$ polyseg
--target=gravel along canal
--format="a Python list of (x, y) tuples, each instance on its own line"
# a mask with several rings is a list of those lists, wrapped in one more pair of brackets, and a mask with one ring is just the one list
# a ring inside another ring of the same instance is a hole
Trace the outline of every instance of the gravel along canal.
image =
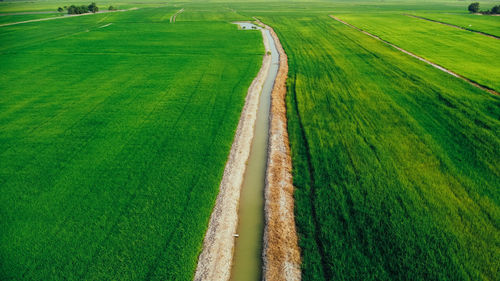
[(273, 39), (269, 31), (251, 23), (245, 22), (238, 22), (239, 28), (247, 30), (257, 29), (261, 31), (265, 40), (269, 41), (271, 60), (271, 65), (261, 92), (250, 155), (248, 160), (241, 192), (238, 214), (238, 220), (237, 235), (234, 252), (232, 269), (231, 274), (231, 280), (238, 281), (243, 281), (250, 280), (254, 281), (262, 279), (262, 253), (264, 222), (264, 194), (266, 171), (269, 129), (269, 119), (271, 94), (278, 71), (279, 63), (279, 55)]

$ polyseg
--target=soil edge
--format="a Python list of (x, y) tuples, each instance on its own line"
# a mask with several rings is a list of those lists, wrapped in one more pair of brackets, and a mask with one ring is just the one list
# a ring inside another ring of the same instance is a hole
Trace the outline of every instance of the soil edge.
[(288, 59), (276, 33), (272, 28), (257, 20), (259, 24), (265, 27), (271, 34), (279, 54), (279, 65), (278, 72), (271, 95), (270, 121), (265, 196), (265, 221), (263, 255), (263, 280), (273, 281), (278, 280), (301, 280), (301, 259), (294, 214), (294, 189), (292, 175), (292, 165), (288, 135), (286, 109), (286, 83), (288, 71)]
[[(241, 188), (246, 167), (246, 163), (249, 157), (259, 102), (259, 98), (271, 64), (271, 55), (264, 55), (263, 62), (257, 76), (253, 81), (248, 90), (245, 102), (241, 115), (220, 186), (220, 190), (216, 200), (215, 206), (211, 215), (208, 228), (204, 239), (202, 252), (199, 257), (194, 279), (195, 281), (204, 280), (225, 281), (230, 279), (234, 247), (235, 241), (233, 236), (236, 232), (238, 219), (238, 207)], [(270, 46), (267, 38), (262, 29), (263, 40), (265, 48), (265, 53), (270, 52)]]

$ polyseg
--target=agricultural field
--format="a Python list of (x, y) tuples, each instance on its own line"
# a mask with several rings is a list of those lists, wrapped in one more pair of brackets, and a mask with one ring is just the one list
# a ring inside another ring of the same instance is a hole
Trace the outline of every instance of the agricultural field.
[[(173, 280), (192, 280), (205, 232), (248, 87), (258, 71), (264, 51), (259, 32), (239, 32), (236, 26), (223, 21), (213, 21), (207, 11), (204, 22), (183, 22), (169, 23), (169, 17), (180, 9), (174, 6), (154, 9), (144, 8), (134, 11), (71, 18), (0, 27), (0, 56), (2, 73), (0, 83), (0, 280)], [(196, 13), (196, 9), (185, 9), (184, 14)]]
[[(93, 1), (84, 1), (80, 0), (76, 1), (70, 0), (48, 0), (26, 1), (17, 1), (19, 0), (9, 1), (5, 0), (0, 3), (0, 14), (7, 13), (18, 13), (41, 12), (45, 12), (49, 11), (56, 12), (58, 7), (61, 7), (73, 5), (88, 5)], [(127, 9), (133, 7), (156, 7), (165, 6), (166, 2), (155, 0), (149, 1), (145, 3), (141, 3), (137, 1), (125, 0), (118, 1), (108, 0), (103, 1), (96, 1), (100, 10), (106, 10), (110, 5), (120, 9)]]
[(355, 26), (378, 36), (404, 49), (420, 56), (478, 83), (500, 92), (500, 86), (500, 63), (491, 59), (494, 54), (500, 53), (500, 41), (497, 39), (432, 22), (397, 14), (383, 14), (357, 15), (341, 14), (339, 18)]
[(485, 33), (500, 37), (500, 16), (491, 16), (468, 14), (458, 14), (436, 13), (416, 13), (415, 16), (420, 16), (425, 18), (442, 22), (455, 25), (460, 27)]
[(275, 28), (288, 54), (290, 70), (287, 96), (290, 140), (293, 157), (297, 223), (303, 258), (303, 280), (496, 280), (499, 275), (497, 263), (500, 256), (499, 208), (500, 142), (500, 99), (402, 53), (362, 33), (324, 16), (263, 16), (263, 21)]
[(51, 13), (47, 14), (37, 14), (17, 15), (0, 15), (0, 25), (4, 25), (4, 24), (20, 22), (24, 21), (40, 19), (47, 18), (62, 16), (62, 14), (54, 13)]
[[(331, 18), (330, 14), (415, 54), (499, 92), (500, 66), (498, 62), (500, 43), (497, 39), (405, 15), (421, 16), (498, 35), (500, 17), (470, 15), (465, 11), (469, 2), (396, 0), (386, 1), (226, 1), (178, 2), (122, 0), (118, 1), (97, 2), (102, 11), (110, 5), (122, 9), (139, 8), (131, 11), (99, 14), (0, 27), (0, 280), (192, 280), (248, 89), (261, 66), (264, 49), (259, 31), (241, 31), (231, 22), (258, 19), (275, 30), (288, 57), (287, 104), (288, 134), (292, 158), (296, 224), (301, 255), (301, 280), (500, 280), (500, 97), (435, 68)], [(89, 4), (82, 1), (0, 1), (0, 14), (24, 12), (55, 11), (59, 6)], [(0, 15), (0, 24), (44, 17), (51, 14)], [(485, 9), (497, 2), (480, 2)], [(173, 24), (170, 18), (184, 8)]]

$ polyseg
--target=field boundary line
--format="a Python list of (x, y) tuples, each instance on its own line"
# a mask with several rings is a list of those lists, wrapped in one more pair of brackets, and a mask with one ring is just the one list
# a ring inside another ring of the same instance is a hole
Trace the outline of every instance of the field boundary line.
[[(224, 171), (217, 198), (210, 219), (207, 231), (203, 243), (203, 248), (199, 256), (194, 281), (209, 280), (225, 281), (230, 279), (235, 240), (234, 234), (236, 233), (238, 221), (238, 207), (241, 188), (254, 134), (254, 130), (257, 114), (260, 94), (262, 89), (271, 65), (271, 55), (263, 55), (262, 65), (256, 77), (252, 82), (248, 90), (244, 105), (241, 113), (235, 136)], [(261, 30), (263, 38), (266, 53), (271, 51), (269, 42), (263, 30)]]
[(287, 125), (286, 104), (288, 65), (288, 58), (274, 29), (255, 18), (258, 24), (263, 26), (270, 32), (279, 55), (279, 64), (278, 71), (271, 95), (270, 120), (265, 192), (265, 220), (263, 254), (263, 280), (283, 280), (290, 281), (301, 280), (301, 257), (295, 220), (294, 205), (294, 190), (292, 174), (292, 164)]
[(37, 22), (52, 20), (59, 19), (72, 18), (80, 16), (85, 16), (99, 14), (107, 13), (122, 12), (130, 11), (140, 9), (138, 8), (131, 8), (129, 9), (122, 10), (106, 11), (102, 11), (95, 13), (89, 13), (73, 15), (66, 15), (54, 17), (38, 19), (29, 20), (17, 22), (2, 24), (0, 24), (0, 27), (8, 26), (26, 23)]
[(44, 14), (57, 14), (61, 12), (55, 11), (29, 11), (27, 12), (18, 12), (4, 13), (0, 13), (0, 17), (4, 16), (21, 15), (27, 15)]
[(170, 23), (175, 23), (176, 21), (176, 17), (184, 11), (184, 8), (182, 8), (173, 15), (170, 18)]
[(492, 38), (496, 39), (500, 39), (498, 36), (480, 31), (464, 27), (445, 22), (437, 20), (431, 19), (417, 15), (407, 14), (406, 13), (402, 15), (419, 19), (436, 23), (452, 27), (459, 29), (464, 30), (475, 33), (479, 34)]
[(370, 33), (364, 30), (346, 22), (332, 15), (328, 15), (333, 19), (345, 25), (363, 33), (394, 48), (425, 63), (426, 63), (442, 71), (462, 80), (466, 82), (491, 94), (495, 95), (500, 96), (500, 93), (489, 87), (478, 83), (475, 81), (454, 72), (444, 67), (430, 61), (413, 53), (406, 50), (390, 42), (385, 40), (378, 36)]

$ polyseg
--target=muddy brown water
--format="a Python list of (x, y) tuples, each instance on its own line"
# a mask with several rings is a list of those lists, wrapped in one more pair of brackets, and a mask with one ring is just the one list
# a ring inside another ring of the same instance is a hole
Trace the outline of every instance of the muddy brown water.
[(259, 104), (250, 154), (245, 173), (240, 199), (238, 214), (238, 224), (237, 231), (238, 237), (236, 238), (231, 275), (231, 281), (254, 281), (262, 279), (262, 258), (264, 222), (264, 193), (267, 162), (267, 156), (269, 129), (269, 118), (272, 88), (278, 72), (279, 62), (279, 54), (269, 31), (250, 23), (237, 23), (241, 29), (248, 30), (258, 29), (263, 31), (269, 42), (271, 50), (271, 65), (268, 74), (264, 83), (262, 92), (259, 99)]

